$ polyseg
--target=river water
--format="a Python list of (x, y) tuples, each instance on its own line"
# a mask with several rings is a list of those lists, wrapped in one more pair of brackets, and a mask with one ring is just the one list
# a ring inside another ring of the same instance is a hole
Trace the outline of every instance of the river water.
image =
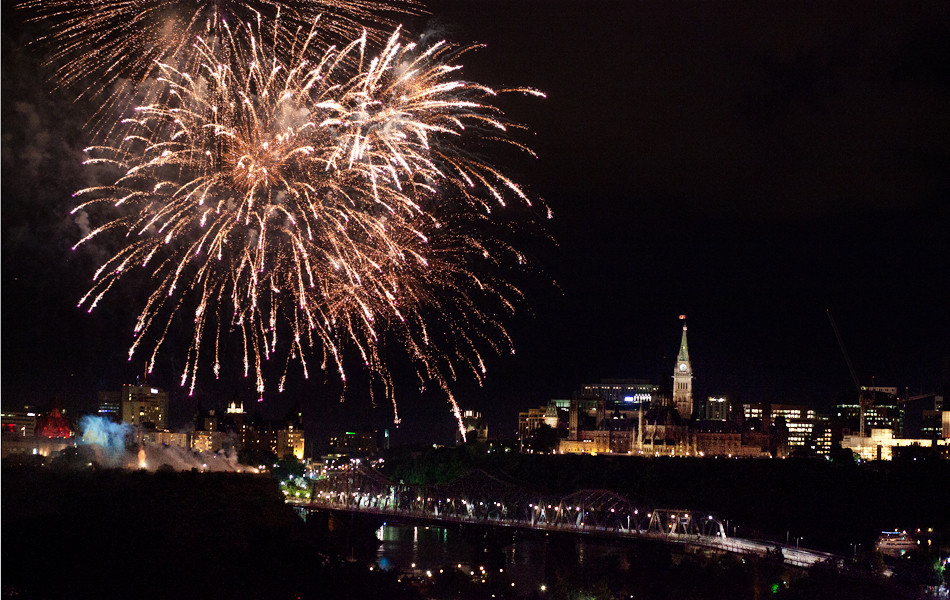
[(566, 563), (577, 569), (601, 569), (608, 561), (616, 560), (620, 546), (579, 537), (541, 533), (505, 532), (506, 539), (484, 542), (455, 528), (387, 523), (375, 531), (379, 543), (374, 557), (362, 556), (380, 568), (424, 577), (441, 569), (458, 569), (475, 577), (490, 571), (503, 574), (522, 593), (551, 585), (555, 576)]

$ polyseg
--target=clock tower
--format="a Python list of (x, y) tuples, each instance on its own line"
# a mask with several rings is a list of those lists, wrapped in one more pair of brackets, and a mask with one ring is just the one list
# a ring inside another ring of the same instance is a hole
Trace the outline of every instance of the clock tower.
[[(691, 418), (693, 407), (692, 384), (693, 375), (688, 353), (687, 338), (687, 329), (684, 324), (680, 348), (674, 368), (673, 381), (673, 403), (679, 415), (687, 421)], [(679, 318), (685, 320), (685, 315)]]

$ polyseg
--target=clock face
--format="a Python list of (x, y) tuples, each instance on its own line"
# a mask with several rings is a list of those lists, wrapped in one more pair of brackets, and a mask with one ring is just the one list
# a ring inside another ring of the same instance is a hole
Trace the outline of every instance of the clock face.
[(687, 369), (687, 365), (684, 363), (680, 363), (679, 368), (680, 372), (685, 372)]

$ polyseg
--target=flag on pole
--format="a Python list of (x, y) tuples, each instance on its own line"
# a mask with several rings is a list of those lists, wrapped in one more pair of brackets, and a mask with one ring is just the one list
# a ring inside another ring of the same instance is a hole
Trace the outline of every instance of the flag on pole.
[(685, 320), (686, 316), (684, 314), (680, 314), (682, 315), (679, 315), (679, 319), (681, 320)]

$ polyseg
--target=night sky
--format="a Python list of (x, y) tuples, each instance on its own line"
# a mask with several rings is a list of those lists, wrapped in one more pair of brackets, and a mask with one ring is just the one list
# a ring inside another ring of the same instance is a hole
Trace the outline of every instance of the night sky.
[[(570, 396), (580, 385), (611, 377), (648, 378), (668, 389), (681, 332), (677, 315), (686, 313), (696, 396), (725, 395), (743, 400), (829, 405), (854, 387), (825, 311), (831, 308), (862, 384), (893, 385), (914, 393), (938, 391), (950, 360), (950, 4), (898, 2), (795, 3), (446, 0), (427, 4), (432, 14), (407, 21), (410, 32), (431, 31), (462, 43), (486, 44), (465, 61), (464, 77), (495, 86), (530, 85), (547, 93), (547, 99), (502, 98), (498, 105), (531, 130), (527, 141), (540, 158), (505, 161), (510, 173), (552, 209), (554, 218), (517, 241), (541, 272), (513, 275), (528, 297), (508, 324), (518, 353), (490, 357), (485, 387), (462, 380), (456, 390), (462, 408), (482, 411), (494, 436), (515, 431), (518, 411)], [(88, 175), (79, 163), (89, 135), (82, 130), (90, 107), (44, 81), (43, 48), (24, 46), (40, 30), (4, 2), (2, 26), (2, 396), (4, 407), (58, 401), (70, 410), (91, 410), (98, 389), (116, 389), (143, 370), (125, 359), (141, 290), (120, 289), (91, 314), (75, 307), (102, 256), (72, 251), (81, 227), (69, 214), (72, 192), (86, 185)], [(176, 386), (188, 340), (170, 346), (150, 382), (172, 390), (172, 416), (183, 422), (198, 404), (212, 408), (238, 398), (274, 417), (298, 402), (320, 440), (333, 428), (391, 424), (392, 408), (382, 399), (372, 408), (356, 382), (341, 405), (336, 382), (294, 381), (283, 395), (270, 394), (258, 405), (251, 380), (214, 381), (208, 369), (191, 399)], [(454, 427), (442, 396), (418, 393), (411, 381), (395, 390), (403, 421), (396, 440), (447, 441)]]

